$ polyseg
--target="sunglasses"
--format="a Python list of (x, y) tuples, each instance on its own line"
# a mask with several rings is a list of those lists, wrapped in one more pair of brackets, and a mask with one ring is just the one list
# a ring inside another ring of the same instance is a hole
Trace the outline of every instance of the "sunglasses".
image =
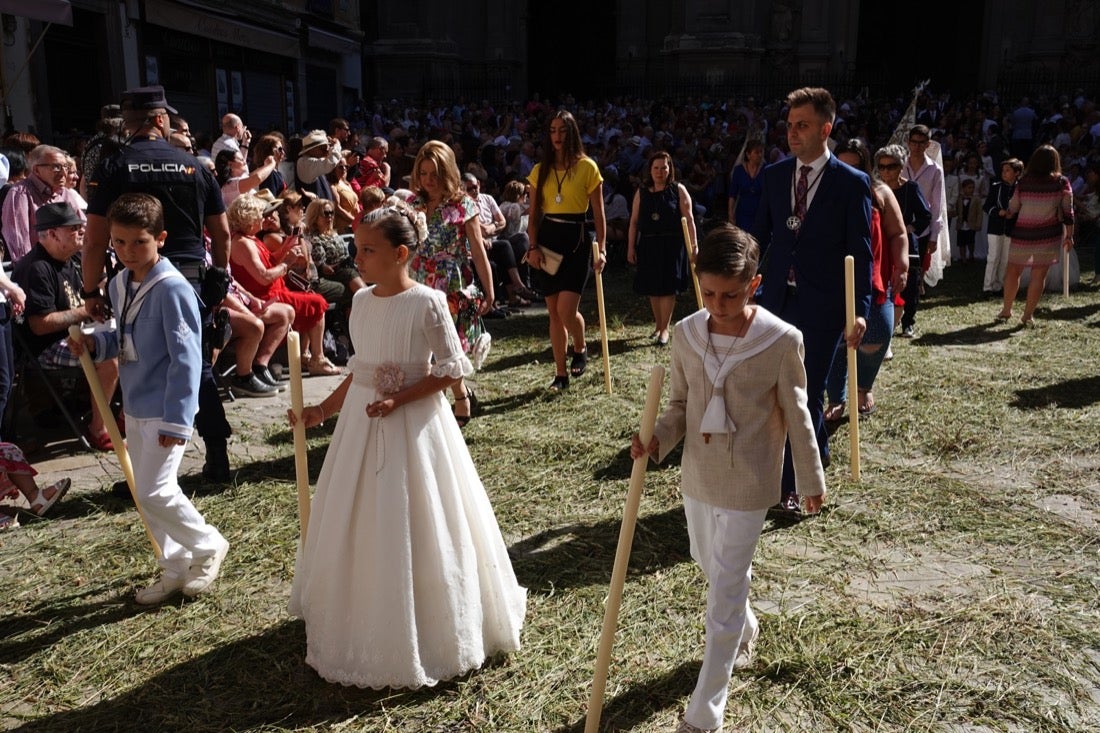
[(334, 215), (334, 210), (322, 210), (321, 215), (325, 217), (333, 217)]
[(273, 152), (284, 152), (284, 147), (280, 146), (279, 147), (275, 147), (273, 148)]

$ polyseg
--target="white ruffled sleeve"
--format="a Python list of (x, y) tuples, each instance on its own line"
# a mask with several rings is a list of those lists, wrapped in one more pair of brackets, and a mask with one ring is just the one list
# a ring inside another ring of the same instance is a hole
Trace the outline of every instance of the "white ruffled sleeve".
[(424, 329), (428, 343), (434, 357), (430, 372), (432, 376), (447, 377), (455, 379), (472, 374), (474, 370), (472, 364), (464, 352), (446, 301), (446, 295), (441, 291), (429, 290), (429, 305), (425, 313)]

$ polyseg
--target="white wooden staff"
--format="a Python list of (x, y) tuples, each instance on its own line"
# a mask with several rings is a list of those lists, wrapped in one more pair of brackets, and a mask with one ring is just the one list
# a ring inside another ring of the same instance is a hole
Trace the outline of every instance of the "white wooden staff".
[[(650, 457), (646, 454), (634, 459), (606, 606), (586, 720), (585, 733), (596, 733), (601, 717), (608, 670), (627, 569), (644, 481), (647, 461)], [(654, 366), (651, 371), (639, 434), (642, 445), (647, 448), (652, 438), (665, 374), (664, 366)]]
[(1070, 267), (1069, 248), (1063, 245), (1062, 254), (1062, 277), (1063, 297), (1068, 298), (1070, 294)]
[(291, 406), (296, 419), (293, 428), (295, 455), (295, 468), (300, 526), (300, 542), (304, 547), (309, 521), (311, 504), (306, 439), (306, 430), (303, 418), (304, 407), (300, 343), (300, 335), (291, 329), (287, 337), (287, 347), (290, 372)]
[(689, 267), (694, 287), (698, 309), (702, 310), (704, 306), (698, 279), (694, 266), (695, 262), (695, 253), (692, 244), (688, 225), (686, 217), (681, 217), (681, 222), (684, 238), (685, 246), (687, 251)]
[[(595, 273), (599, 320), (600, 324), (602, 360), (603, 364), (605, 385), (607, 394), (612, 394), (612, 389), (607, 330), (606, 324), (605, 305), (602, 278), (602, 273), (598, 269)], [(594, 264), (599, 261), (600, 253), (598, 242), (592, 241), (592, 248)]]
[[(857, 362), (857, 353), (855, 348), (848, 346), (847, 351), (848, 379), (848, 388), (849, 400), (853, 399), (856, 409), (849, 410), (850, 438), (850, 462), (852, 479), (857, 482), (861, 480), (859, 445), (859, 428)], [(852, 333), (855, 323), (854, 258), (850, 255), (845, 257), (845, 276), (846, 336)]]
[[(110, 407), (109, 399), (103, 390), (90, 355), (85, 348), (79, 358), (81, 366), (98, 409), (102, 416), (133, 500), (157, 559), (163, 558), (163, 552), (150, 530), (136, 493), (136, 485), (132, 466), (124, 440)], [(71, 325), (68, 332), (70, 341), (82, 340), (84, 335), (79, 325)]]

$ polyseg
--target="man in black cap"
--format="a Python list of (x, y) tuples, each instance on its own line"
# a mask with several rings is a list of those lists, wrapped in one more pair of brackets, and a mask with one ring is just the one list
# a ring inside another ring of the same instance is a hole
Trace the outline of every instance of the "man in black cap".
[[(110, 235), (105, 212), (121, 193), (144, 192), (158, 198), (164, 210), (167, 239), (161, 251), (192, 284), (202, 300), (204, 323), (209, 323), (213, 310), (224, 298), (229, 281), (227, 272), (230, 238), (224, 203), (216, 179), (193, 156), (169, 144), (170, 114), (178, 113), (167, 103), (162, 86), (151, 86), (124, 91), (120, 107), (129, 143), (117, 154), (101, 162), (88, 183), (88, 230), (83, 265), (83, 294), (96, 318), (105, 317), (105, 301), (100, 290)], [(231, 480), (226, 444), (231, 432), (209, 362), (204, 361), (195, 427), (207, 447), (203, 476), (209, 481), (221, 483)], [(207, 267), (203, 228), (210, 234), (213, 267)]]
[[(42, 205), (36, 213), (37, 242), (14, 266), (11, 279), (26, 292), (25, 312), (27, 341), (31, 351), (44, 369), (58, 369), (79, 366), (79, 359), (69, 350), (67, 337), (69, 327), (92, 319), (88, 304), (80, 297), (81, 285), (79, 253), (84, 242), (85, 222), (79, 213), (66, 202)], [(88, 427), (89, 442), (99, 450), (109, 450), (113, 448), (97, 405), (93, 402), (91, 420)], [(113, 395), (118, 381), (118, 360), (111, 359), (96, 364), (97, 375), (105, 395)]]

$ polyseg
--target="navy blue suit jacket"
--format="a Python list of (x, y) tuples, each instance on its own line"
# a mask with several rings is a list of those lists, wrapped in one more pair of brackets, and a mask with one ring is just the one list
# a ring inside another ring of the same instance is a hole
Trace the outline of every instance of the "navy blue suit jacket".
[(789, 158), (766, 167), (763, 172), (763, 196), (752, 233), (760, 244), (766, 264), (759, 304), (777, 315), (783, 315), (787, 293), (787, 276), (793, 263), (798, 293), (793, 324), (805, 333), (809, 330), (843, 332), (845, 325), (844, 259), (848, 254), (854, 257), (855, 273), (856, 316), (866, 318), (872, 303), (872, 256), (870, 238), (871, 194), (869, 177), (830, 155), (798, 233), (787, 228), (787, 220), (792, 214), (792, 194), (797, 158)]

